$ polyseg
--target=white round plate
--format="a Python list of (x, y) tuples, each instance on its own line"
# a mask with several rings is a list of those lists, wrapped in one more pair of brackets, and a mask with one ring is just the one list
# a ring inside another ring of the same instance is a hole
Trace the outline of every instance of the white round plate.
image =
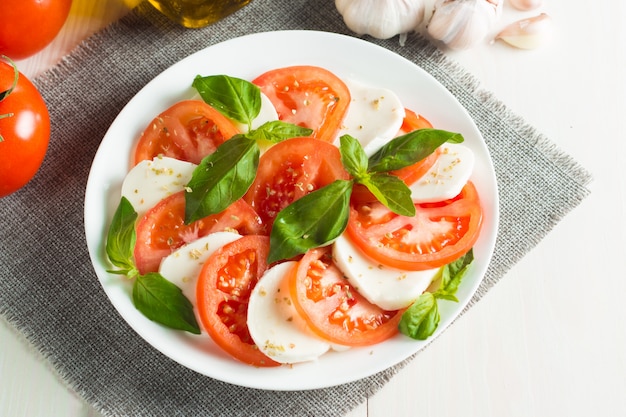
[[(173, 65), (150, 82), (127, 104), (109, 128), (95, 156), (87, 184), (85, 200), (85, 227), (87, 244), (95, 271), (112, 304), (135, 331), (156, 349), (177, 362), (204, 375), (233, 384), (267, 390), (298, 390), (322, 388), (349, 382), (372, 375), (397, 364), (423, 348), (440, 333), (458, 316), (472, 296), (482, 279), (491, 258), (496, 238), (498, 218), (497, 187), (492, 163), (480, 132), (464, 108), (449, 92), (430, 75), (409, 61), (383, 48), (356, 38), (324, 32), (304, 31), (281, 31), (255, 34), (234, 39), (206, 48)], [(378, 345), (325, 354), (318, 361), (274, 368), (257, 368), (240, 363), (218, 349), (206, 335), (197, 336), (168, 329), (149, 320), (134, 308), (131, 299), (131, 285), (126, 278), (105, 272), (110, 269), (105, 252), (105, 237), (113, 214), (119, 202), (122, 181), (129, 168), (130, 154), (139, 135), (155, 116), (179, 100), (192, 97), (194, 93), (190, 86), (196, 75), (224, 74), (250, 80), (268, 70), (291, 65), (315, 65), (329, 69), (339, 76), (390, 89), (398, 94), (406, 107), (422, 114), (438, 128), (463, 133), (466, 143), (476, 154), (476, 164), (472, 179), (478, 190), (484, 207), (485, 219), (481, 235), (474, 248), (475, 264), (460, 286), (458, 293), (459, 302), (440, 301), (441, 322), (435, 334), (427, 341), (416, 341), (400, 335)]]

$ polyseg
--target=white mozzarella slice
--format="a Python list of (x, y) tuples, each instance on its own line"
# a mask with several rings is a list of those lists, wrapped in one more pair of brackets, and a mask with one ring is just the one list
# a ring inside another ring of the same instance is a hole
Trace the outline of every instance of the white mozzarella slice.
[(442, 151), (434, 165), (425, 175), (410, 185), (411, 195), (414, 202), (419, 203), (436, 202), (445, 200), (457, 196), (461, 191), (469, 179), (473, 171), (475, 158), (471, 149), (463, 145), (457, 144), (447, 143), (441, 146)]
[(240, 238), (239, 234), (231, 232), (216, 232), (200, 238), (181, 247), (176, 250), (162, 260), (159, 270), (160, 274), (169, 281), (178, 286), (186, 297), (196, 306), (196, 285), (197, 279), (205, 262), (210, 255), (218, 249), (227, 244)]
[(424, 292), (438, 275), (439, 269), (433, 269), (422, 271), (405, 271), (381, 265), (366, 256), (343, 234), (333, 243), (333, 257), (336, 264), (342, 271), (352, 286), (364, 297), (372, 303), (386, 310), (398, 310), (409, 306)]
[(121, 194), (129, 200), (139, 217), (165, 197), (182, 190), (189, 181), (196, 165), (192, 163), (168, 157), (159, 156), (151, 160), (146, 160), (142, 161), (130, 170), (123, 181)]
[(297, 262), (289, 261), (274, 266), (265, 273), (254, 287), (249, 300), (247, 322), (249, 331), (254, 342), (262, 352), (272, 359), (280, 363), (296, 363), (314, 360), (329, 350), (330, 344), (307, 331), (306, 325), (299, 317), (291, 301), (286, 277), (290, 270), (296, 266)]
[(351, 102), (335, 143), (338, 145), (340, 136), (347, 134), (359, 140), (368, 156), (370, 156), (391, 139), (397, 135), (405, 116), (405, 110), (399, 98), (392, 90), (376, 87), (371, 87), (352, 80), (348, 79), (344, 81), (350, 90)]

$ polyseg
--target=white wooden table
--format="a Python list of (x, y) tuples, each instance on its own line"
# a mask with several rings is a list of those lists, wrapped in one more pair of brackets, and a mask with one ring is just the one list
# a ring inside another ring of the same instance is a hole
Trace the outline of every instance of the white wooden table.
[[(626, 154), (626, 75), (626, 28), (622, 23), (626, 16), (626, 3), (600, 0), (586, 7), (562, 0), (547, 0), (544, 8), (555, 20), (556, 37), (552, 43), (534, 51), (515, 50), (498, 43), (449, 54), (504, 103), (589, 169), (594, 177), (591, 196), (575, 209), (530, 253), (510, 271), (494, 289), (369, 401), (353, 411), (351, 417), (428, 416), (626, 416), (626, 276), (623, 263), (626, 253), (626, 178), (623, 159)], [(0, 324), (0, 417), (98, 416), (93, 410), (67, 389), (41, 357), (12, 329), (4, 323)], [(31, 78), (55, 63), (85, 37), (127, 12), (137, 0), (76, 0), (64, 30), (47, 49), (17, 65)], [(529, 14), (514, 14), (506, 2), (505, 22)]]

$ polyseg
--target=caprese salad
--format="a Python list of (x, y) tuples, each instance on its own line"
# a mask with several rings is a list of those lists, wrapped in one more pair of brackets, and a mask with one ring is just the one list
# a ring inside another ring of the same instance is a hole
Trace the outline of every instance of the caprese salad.
[(269, 71), (250, 81), (224, 75), (198, 76), (192, 82), (199, 96), (179, 102), (155, 117), (136, 142), (131, 168), (122, 184), (121, 199), (109, 229), (105, 248), (114, 273), (133, 278), (132, 302), (146, 317), (171, 328), (206, 335), (237, 360), (256, 366), (275, 366), (313, 360), (327, 352), (380, 343), (400, 332), (415, 339), (427, 339), (439, 323), (438, 300), (456, 301), (455, 293), (473, 259), (472, 247), (481, 233), (482, 210), (478, 194), (470, 179), (475, 157), (460, 134), (434, 128), (425, 118), (404, 107), (394, 91), (339, 77), (326, 69), (312, 66), (292, 66)]

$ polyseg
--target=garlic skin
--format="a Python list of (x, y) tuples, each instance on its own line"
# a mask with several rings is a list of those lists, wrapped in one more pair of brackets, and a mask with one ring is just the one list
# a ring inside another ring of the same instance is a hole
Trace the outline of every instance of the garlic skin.
[(435, 39), (441, 41), (452, 49), (467, 49), (484, 40), (499, 17), (501, 12), (501, 0), (436, 0), (433, 13), (427, 27), (428, 34)]
[(347, 27), (358, 35), (368, 35), (380, 39), (388, 39), (396, 35), (401, 35), (416, 30), (423, 20), (425, 9), (423, 0), (335, 0), (335, 6), (341, 15)]
[(497, 35), (495, 39), (500, 39), (510, 45), (522, 49), (534, 49), (545, 43), (552, 34), (552, 22), (550, 17), (545, 12), (538, 15), (517, 21), (508, 25)]
[(543, 5), (544, 1), (542, 0), (510, 0), (510, 3), (515, 9), (523, 11), (529, 11), (537, 9)]

